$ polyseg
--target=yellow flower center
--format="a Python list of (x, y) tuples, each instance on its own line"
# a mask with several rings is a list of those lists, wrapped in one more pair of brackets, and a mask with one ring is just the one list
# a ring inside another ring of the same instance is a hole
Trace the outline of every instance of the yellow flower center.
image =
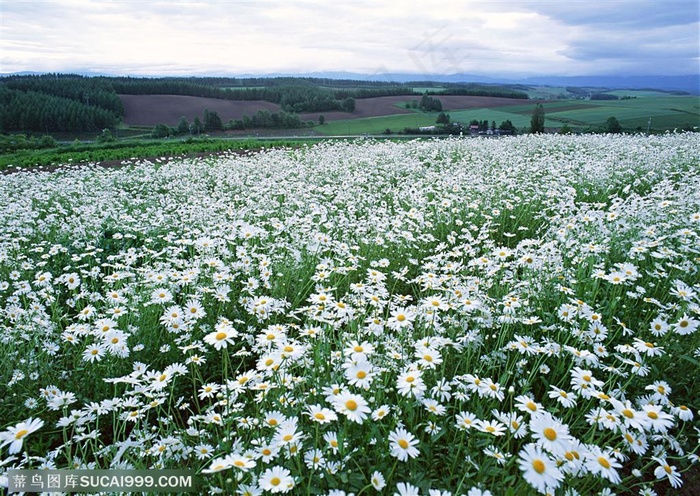
[(351, 411), (355, 411), (356, 410), (358, 406), (356, 402), (353, 400), (347, 400), (345, 404), (346, 408)]
[(647, 413), (648, 417), (654, 420), (658, 419), (659, 417), (657, 413), (652, 411), (651, 411)]
[(557, 439), (557, 432), (553, 429), (548, 427), (544, 429), (543, 433), (546, 438), (550, 441), (553, 441)]
[(600, 465), (604, 467), (605, 469), (609, 469), (611, 466), (611, 465), (607, 458), (603, 457), (598, 457), (598, 461)]
[(407, 319), (406, 318), (405, 315), (401, 314), (399, 314), (396, 318), (397, 321), (402, 322)]
[(318, 420), (325, 420), (326, 416), (322, 413), (320, 412), (318, 412), (314, 414), (314, 417)]
[(536, 411), (537, 410), (537, 406), (531, 401), (529, 401), (526, 405), (527, 408), (532, 411)]
[(623, 415), (628, 418), (634, 418), (634, 414), (631, 410), (627, 409), (624, 409), (622, 412)]
[(409, 447), (409, 443), (404, 439), (399, 439), (398, 442), (399, 446), (403, 449), (407, 449)]
[(356, 375), (357, 378), (360, 379), (364, 379), (367, 375), (365, 371), (358, 371), (358, 373)]
[(23, 429), (23, 430), (18, 431), (15, 436), (16, 441), (17, 440), (21, 439), (28, 434), (29, 431), (27, 429)]
[(277, 477), (274, 477), (270, 480), (270, 484), (273, 486), (277, 486), (281, 483), (281, 479)]
[(218, 332), (215, 337), (217, 341), (220, 341), (226, 339), (227, 335), (227, 333), (223, 332)]
[(541, 474), (545, 472), (545, 464), (540, 459), (537, 459), (533, 460), (532, 465), (533, 469), (539, 474)]

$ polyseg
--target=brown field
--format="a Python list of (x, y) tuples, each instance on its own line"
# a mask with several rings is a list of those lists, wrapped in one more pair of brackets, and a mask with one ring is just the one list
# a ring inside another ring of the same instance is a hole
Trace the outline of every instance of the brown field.
[[(280, 110), (279, 105), (264, 101), (237, 101), (198, 97), (174, 95), (120, 95), (125, 110), (124, 124), (134, 126), (154, 126), (161, 123), (175, 127), (183, 115), (190, 123), (197, 117), (202, 118), (205, 109), (216, 111), (224, 123), (231, 119), (241, 119), (244, 114), (252, 115), (264, 109), (274, 113)], [(361, 99), (356, 100), (356, 111), (351, 114), (344, 112), (334, 111), (299, 114), (301, 119), (316, 121), (323, 114), (327, 122), (341, 120), (411, 113), (411, 111), (394, 105), (413, 99), (419, 100), (421, 96), (414, 96), (392, 96)], [(445, 110), (452, 110), (495, 107), (510, 105), (522, 105), (526, 100), (492, 97), (447, 95), (439, 97)]]
[(231, 119), (241, 119), (244, 114), (253, 115), (259, 110), (265, 109), (275, 113), (281, 109), (278, 104), (262, 101), (234, 101), (200, 97), (173, 95), (119, 95), (124, 107), (125, 112), (123, 122), (127, 125), (154, 126), (161, 123), (171, 126), (176, 126), (183, 115), (191, 123), (196, 116), (202, 119), (205, 108), (217, 112), (224, 123)]

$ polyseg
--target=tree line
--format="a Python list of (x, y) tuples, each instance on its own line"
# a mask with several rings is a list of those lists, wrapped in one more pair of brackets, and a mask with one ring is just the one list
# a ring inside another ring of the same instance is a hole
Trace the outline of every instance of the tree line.
[(190, 123), (185, 116), (181, 117), (177, 126), (171, 127), (161, 123), (155, 126), (151, 136), (158, 139), (170, 136), (193, 135), (214, 131), (256, 129), (295, 129), (315, 125), (312, 121), (302, 121), (298, 115), (282, 111), (278, 112), (271, 112), (267, 110), (260, 110), (251, 116), (244, 114), (242, 119), (232, 119), (225, 123), (216, 111), (205, 109), (201, 120), (198, 116)]
[(116, 127), (120, 121), (120, 116), (111, 111), (101, 107), (68, 98), (35, 91), (24, 91), (0, 85), (0, 132), (34, 132), (47, 133), (93, 131)]

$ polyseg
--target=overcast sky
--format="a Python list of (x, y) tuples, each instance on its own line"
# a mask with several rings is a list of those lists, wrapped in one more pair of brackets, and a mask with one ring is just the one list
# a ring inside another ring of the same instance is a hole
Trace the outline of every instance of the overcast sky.
[(420, 74), (464, 73), (497, 76), (560, 75), (676, 75), (700, 73), (700, 3), (696, 0), (572, 0), (392, 1), (278, 0), (247, 2), (232, 0), (187, 1), (117, 0), (1, 0), (0, 74), (23, 71), (56, 72), (90, 71), (121, 75), (228, 75), (344, 71), (374, 74), (397, 72)]

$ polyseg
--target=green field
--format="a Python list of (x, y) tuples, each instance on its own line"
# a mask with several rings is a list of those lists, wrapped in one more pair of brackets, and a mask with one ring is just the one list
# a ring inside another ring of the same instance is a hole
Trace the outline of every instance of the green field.
[(581, 125), (603, 125), (609, 117), (614, 116), (619, 120), (623, 127), (633, 129), (639, 126), (645, 127), (651, 117), (652, 123), (652, 129), (660, 130), (676, 127), (683, 127), (686, 123), (695, 126), (700, 125), (700, 99), (696, 97), (676, 96), (653, 97), (624, 100), (596, 101), (581, 101), (576, 103), (588, 107), (574, 110), (563, 110), (558, 112), (545, 104), (545, 111), (549, 119)]
[(400, 114), (387, 116), (356, 119), (351, 119), (335, 121), (316, 127), (316, 131), (328, 136), (349, 135), (378, 134), (383, 133), (387, 128), (395, 132), (401, 131), (407, 127), (413, 128), (417, 127), (434, 125), (437, 117), (437, 113), (421, 113), (418, 112), (410, 114)]
[[(646, 130), (651, 118), (651, 130), (655, 132), (700, 126), (700, 98), (696, 96), (670, 96), (666, 93), (622, 90), (619, 95), (632, 94), (638, 98), (623, 100), (557, 100), (543, 103), (546, 118), (545, 127), (556, 129), (566, 124), (578, 130), (591, 129), (605, 127), (607, 118), (616, 117), (625, 131)], [(374, 134), (383, 133), (387, 128), (396, 133), (407, 127), (413, 128), (434, 125), (437, 117), (436, 113), (415, 112), (411, 114), (406, 114), (334, 121), (315, 128), (317, 132), (328, 136)], [(509, 119), (517, 129), (528, 128), (535, 102), (529, 102), (521, 105), (486, 108), (454, 110), (447, 112), (453, 122), (460, 122), (466, 126), (472, 119), (494, 121), (498, 124)], [(403, 108), (402, 104), (397, 104), (397, 108)]]

